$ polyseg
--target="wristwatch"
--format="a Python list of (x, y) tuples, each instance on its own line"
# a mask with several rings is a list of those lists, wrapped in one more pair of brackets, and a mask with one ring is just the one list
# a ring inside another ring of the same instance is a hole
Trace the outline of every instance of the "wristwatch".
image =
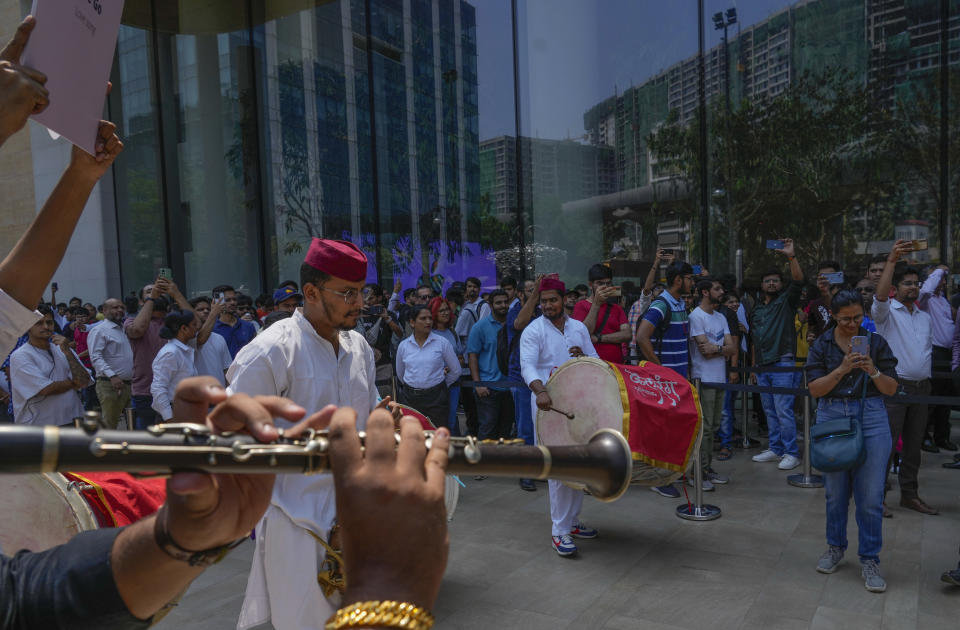
[(881, 371), (877, 368), (875, 373), (870, 375), (871, 380), (872, 379), (875, 379), (879, 377), (881, 375)]

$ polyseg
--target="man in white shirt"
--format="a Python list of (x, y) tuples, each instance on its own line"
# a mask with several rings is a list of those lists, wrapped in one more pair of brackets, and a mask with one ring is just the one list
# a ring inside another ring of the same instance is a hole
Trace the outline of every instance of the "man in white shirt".
[[(947, 265), (939, 265), (930, 272), (920, 289), (916, 304), (930, 315), (933, 332), (933, 372), (949, 372), (952, 359), (952, 346), (955, 326), (953, 309), (945, 294), (949, 269)], [(948, 451), (958, 451), (957, 445), (950, 440), (950, 405), (930, 405), (927, 430), (921, 449), (931, 452), (938, 452), (941, 448)], [(931, 396), (954, 396), (954, 388), (952, 378), (932, 378), (931, 383)]]
[(130, 405), (131, 397), (131, 385), (133, 374), (133, 353), (129, 340), (121, 326), (126, 312), (123, 304), (119, 299), (111, 298), (104, 303), (105, 320), (90, 330), (87, 341), (90, 360), (96, 374), (96, 392), (100, 403), (102, 421), (107, 428), (115, 429), (118, 425), (123, 409)]
[[(552, 401), (546, 389), (545, 384), (552, 372), (571, 358), (585, 355), (598, 358), (585, 324), (567, 315), (564, 310), (563, 299), (565, 287), (561, 281), (550, 278), (543, 278), (539, 287), (540, 305), (543, 315), (531, 321), (523, 331), (520, 341), (520, 361), (523, 380), (535, 395), (530, 407), (533, 417), (537, 418), (537, 409), (549, 410), (552, 406)], [(595, 538), (598, 534), (597, 530), (588, 527), (579, 520), (583, 499), (583, 492), (569, 487), (560, 482), (548, 481), (552, 527), (552, 545), (559, 555), (566, 557), (578, 552), (572, 538)]]
[[(928, 396), (931, 390), (930, 378), (932, 361), (933, 329), (930, 315), (916, 306), (920, 286), (919, 271), (913, 267), (895, 270), (901, 256), (913, 251), (911, 241), (897, 240), (889, 255), (876, 291), (872, 308), (872, 315), (878, 331), (888, 343), (898, 361), (896, 369), (900, 386), (907, 395)], [(896, 397), (885, 400), (894, 448), (902, 435), (903, 442), (899, 480), (901, 495), (900, 505), (925, 514), (938, 514), (937, 510), (918, 497), (918, 474), (921, 456), (920, 449), (927, 425), (928, 411), (926, 404), (895, 402)], [(896, 285), (896, 298), (888, 298), (892, 283)]]
[[(726, 359), (735, 355), (737, 350), (725, 316), (717, 311), (724, 289), (718, 280), (703, 279), (697, 283), (695, 290), (700, 299), (700, 304), (689, 314), (690, 334), (691, 377), (705, 383), (726, 383)], [(707, 387), (699, 387), (698, 392), (703, 421), (703, 437), (701, 441), (700, 462), (703, 472), (703, 490), (709, 491), (714, 489), (714, 484), (726, 484), (729, 478), (712, 470), (713, 437), (719, 426), (724, 398), (724, 391)]]
[(213, 332), (213, 327), (225, 303), (218, 301), (213, 304), (209, 298), (201, 296), (190, 300), (190, 304), (196, 314), (201, 326), (198, 332), (195, 343), (197, 347), (196, 358), (196, 367), (198, 375), (205, 375), (217, 378), (225, 388), (227, 384), (225, 374), (232, 362), (228, 347), (224, 338), (218, 333)]
[(92, 384), (91, 376), (69, 345), (69, 339), (53, 333), (55, 325), (52, 310), (45, 305), (39, 309), (43, 317), (29, 329), (27, 342), (11, 355), (10, 366), (13, 404), (15, 421), (20, 424), (69, 426), (75, 417), (83, 417), (83, 408), (77, 391)]
[(399, 392), (399, 401), (426, 415), (436, 427), (445, 426), (450, 412), (449, 387), (459, 380), (461, 366), (455, 350), (449, 341), (432, 331), (433, 320), (430, 308), (426, 306), (419, 306), (410, 310), (409, 315), (413, 333), (400, 343), (397, 350), (396, 363)]
[(199, 326), (199, 320), (191, 310), (170, 312), (165, 318), (163, 326), (160, 330), (160, 337), (169, 341), (158, 352), (152, 363), (152, 371), (153, 377), (150, 389), (152, 399), (151, 406), (160, 415), (162, 422), (169, 422), (173, 417), (172, 405), (176, 388), (182, 380), (197, 375), (196, 364), (196, 349), (189, 344), (196, 337)]
[[(353, 407), (359, 419), (365, 419), (378, 404), (373, 351), (361, 334), (353, 330), (361, 313), (367, 269), (367, 257), (353, 243), (316, 238), (312, 243), (301, 267), (301, 287), (305, 305), (290, 317), (276, 322), (240, 350), (227, 374), (231, 392), (287, 397), (311, 414), (332, 405)], [(337, 606), (329, 601), (318, 583), (318, 573), (324, 572), (325, 548), (319, 541), (329, 542), (336, 519), (336, 500), (331, 474), (309, 475), (278, 475), (271, 504), (257, 528), (256, 547), (238, 625), (241, 630), (271, 621), (276, 630), (320, 629)]]

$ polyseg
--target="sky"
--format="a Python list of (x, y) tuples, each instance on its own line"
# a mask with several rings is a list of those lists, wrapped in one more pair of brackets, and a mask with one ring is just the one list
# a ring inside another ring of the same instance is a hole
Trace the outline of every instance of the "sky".
[[(640, 83), (677, 62), (698, 53), (697, 0), (517, 0), (522, 135), (555, 139), (583, 136), (583, 114), (594, 105), (624, 89)], [(476, 9), (478, 49), (479, 116), (480, 140), (515, 133), (511, 0), (471, 0)], [(754, 24), (794, 3), (786, 0), (705, 0), (706, 36), (707, 49), (720, 43), (723, 32), (714, 30), (711, 16), (734, 5), (743, 26)]]

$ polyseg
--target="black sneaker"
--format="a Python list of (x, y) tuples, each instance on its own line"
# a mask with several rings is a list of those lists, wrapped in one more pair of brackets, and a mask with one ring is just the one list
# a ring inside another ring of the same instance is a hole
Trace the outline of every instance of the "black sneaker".
[(951, 571), (944, 572), (941, 576), (941, 581), (955, 586), (960, 586), (960, 567)]
[(535, 483), (532, 479), (519, 479), (519, 485), (522, 490), (528, 491), (532, 492), (537, 490)]

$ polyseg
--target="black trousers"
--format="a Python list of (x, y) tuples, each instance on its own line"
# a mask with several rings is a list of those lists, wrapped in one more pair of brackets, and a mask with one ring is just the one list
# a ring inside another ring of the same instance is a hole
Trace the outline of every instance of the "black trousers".
[(426, 389), (418, 389), (410, 387), (405, 384), (399, 385), (398, 395), (401, 403), (412, 407), (429, 418), (436, 428), (446, 426), (449, 413), (449, 391), (444, 381), (437, 385)]
[(479, 419), (476, 396), (473, 387), (461, 386), (460, 401), (466, 417), (466, 430), (468, 435), (477, 436), (479, 433)]
[[(891, 432), (892, 444), (891, 458), (895, 451), (898, 439), (902, 437), (903, 443), (900, 471), (898, 476), (901, 498), (911, 499), (918, 497), (918, 473), (921, 461), (921, 447), (928, 417), (928, 405), (913, 403), (894, 403), (896, 396), (885, 400)], [(930, 394), (930, 380), (916, 381), (907, 381), (897, 378), (907, 395), (926, 396)]]
[[(927, 438), (932, 432), (932, 441), (937, 442), (943, 442), (950, 439), (950, 419), (951, 407), (947, 405), (931, 405), (929, 408), (927, 426)], [(952, 359), (952, 349), (934, 345), (932, 355), (934, 372), (945, 372), (950, 370), (944, 364), (948, 366)], [(953, 378), (931, 378), (931, 396), (955, 396)]]

